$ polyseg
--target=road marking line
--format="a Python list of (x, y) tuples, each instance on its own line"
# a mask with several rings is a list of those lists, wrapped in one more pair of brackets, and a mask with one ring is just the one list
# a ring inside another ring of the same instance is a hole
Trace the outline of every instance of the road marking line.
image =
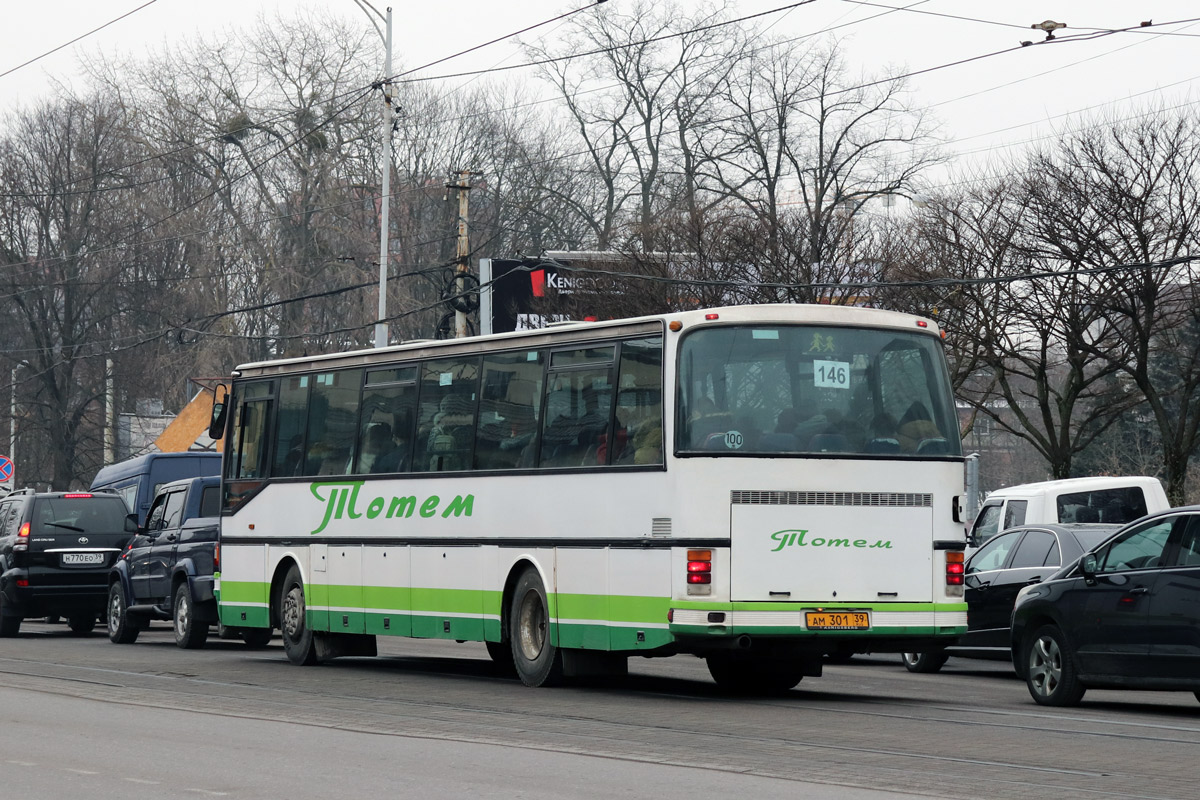
[(160, 783), (158, 781), (145, 779), (133, 778), (126, 777), (125, 779), (126, 781), (138, 784), (154, 785), (158, 785)]
[(93, 771), (72, 768), (64, 768), (66, 771), (82, 775), (96, 775), (100, 773)]

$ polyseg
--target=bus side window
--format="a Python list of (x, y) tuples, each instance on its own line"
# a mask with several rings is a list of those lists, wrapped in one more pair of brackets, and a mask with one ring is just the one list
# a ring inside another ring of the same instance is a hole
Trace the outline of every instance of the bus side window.
[(360, 395), (363, 375), (359, 368), (315, 375), (309, 398), (304, 475), (342, 475), (349, 474), (357, 440), (357, 425)]
[(613, 400), (612, 367), (614, 346), (552, 352), (547, 389), (546, 404), (539, 465), (545, 468), (574, 468), (606, 464), (600, 452), (601, 445), (606, 444), (611, 426)]
[(537, 351), (522, 351), (485, 356), (483, 364), (483, 375), (474, 460), (475, 469), (508, 469), (532, 466), (536, 454), (538, 426), (540, 419), (544, 355)]
[(474, 445), (476, 408), (478, 403), (480, 359), (472, 355), (458, 359), (447, 359), (425, 362), (420, 368), (417, 433), (412, 466), (413, 471), (443, 472), (470, 469)]
[(618, 379), (615, 429), (612, 439), (611, 464), (663, 464), (662, 351), (662, 337), (622, 342)]

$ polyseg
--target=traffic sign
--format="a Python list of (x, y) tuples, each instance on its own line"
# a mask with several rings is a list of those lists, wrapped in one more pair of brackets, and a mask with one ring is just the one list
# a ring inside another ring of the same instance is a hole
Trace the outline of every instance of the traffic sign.
[(7, 456), (0, 455), (0, 489), (6, 493), (11, 492), (13, 488), (15, 467), (12, 459)]

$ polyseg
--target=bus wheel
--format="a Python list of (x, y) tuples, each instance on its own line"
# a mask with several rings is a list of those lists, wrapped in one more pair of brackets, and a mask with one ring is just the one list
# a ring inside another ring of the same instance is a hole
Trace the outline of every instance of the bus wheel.
[(298, 567), (293, 564), (287, 573), (281, 589), (279, 601), (279, 616), (284, 647), (288, 658), (293, 664), (304, 666), (317, 664), (317, 657), (313, 632), (306, 626), (306, 609), (303, 584)]
[(947, 661), (948, 656), (942, 652), (906, 652), (901, 655), (902, 662), (907, 670), (914, 673), (937, 673)]
[(550, 641), (550, 621), (547, 598), (543, 583), (536, 569), (531, 567), (526, 569), (517, 582), (514, 590), (509, 618), (512, 660), (518, 676), (525, 685), (533, 687), (556, 684), (562, 677), (562, 654)]
[(798, 685), (803, 677), (803, 667), (798, 661), (780, 658), (753, 657), (740, 654), (710, 654), (706, 659), (710, 673), (717, 685), (724, 690), (737, 693), (772, 693), (786, 691)]
[(492, 642), (486, 640), (485, 644), (488, 653), (495, 665), (498, 672), (506, 676), (516, 675), (512, 647), (510, 641)]

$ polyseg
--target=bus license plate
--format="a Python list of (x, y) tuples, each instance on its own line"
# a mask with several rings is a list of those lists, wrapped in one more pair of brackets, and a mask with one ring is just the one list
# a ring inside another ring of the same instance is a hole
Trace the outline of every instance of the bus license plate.
[(805, 612), (805, 619), (806, 627), (811, 630), (865, 630), (870, 628), (869, 612)]
[(104, 560), (104, 554), (100, 553), (68, 553), (62, 555), (62, 563), (65, 565), (96, 565), (103, 564)]

